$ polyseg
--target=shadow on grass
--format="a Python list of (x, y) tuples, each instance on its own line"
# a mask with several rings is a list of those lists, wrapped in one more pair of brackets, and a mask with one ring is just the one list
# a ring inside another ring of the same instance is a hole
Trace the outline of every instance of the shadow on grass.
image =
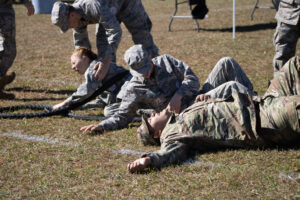
[[(274, 29), (274, 32), (277, 24), (275, 23), (265, 23), (261, 24), (258, 24), (242, 26), (236, 26), (236, 32), (252, 32), (261, 30)], [(200, 27), (199, 29), (201, 33), (201, 31), (212, 32), (232, 32), (232, 27), (226, 28), (219, 28), (221, 29), (213, 28), (202, 28)], [(175, 29), (172, 30), (172, 32), (181, 31), (187, 31), (182, 29), (180, 30), (179, 30), (175, 28)], [(196, 30), (195, 28), (194, 30)]]
[[(38, 93), (53, 94), (66, 95), (70, 95), (74, 93), (76, 91), (74, 90), (58, 90), (40, 89), (33, 89), (29, 87), (16, 87), (12, 88), (8, 88), (4, 90), (7, 92), (23, 92)], [(15, 98), (12, 100), (17, 101), (27, 102), (30, 101), (50, 101), (61, 100), (65, 100), (65, 97), (58, 98), (50, 97), (44, 97), (40, 98)]]
[[(257, 24), (244, 26), (236, 26), (236, 32), (251, 32), (261, 30), (274, 29), (274, 32), (277, 24), (275, 23), (265, 23), (261, 24)], [(200, 28), (200, 30), (207, 31), (212, 31), (228, 32), (232, 32), (232, 27), (228, 28), (214, 29), (206, 29)]]
[(53, 101), (60, 100), (64, 100), (67, 98), (58, 98), (48, 97), (50, 98), (44, 97), (46, 98), (15, 98), (12, 100), (17, 101), (25, 102), (36, 101)]
[(74, 90), (56, 90), (40, 89), (32, 89), (29, 87), (15, 87), (13, 88), (8, 88), (4, 90), (8, 91), (25, 92), (43, 93), (51, 94), (55, 94), (70, 95), (76, 91)]

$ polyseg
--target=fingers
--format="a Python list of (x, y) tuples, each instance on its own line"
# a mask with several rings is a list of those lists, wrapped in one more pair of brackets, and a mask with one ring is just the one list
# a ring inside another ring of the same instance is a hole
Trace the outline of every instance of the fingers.
[(100, 62), (98, 62), (94, 65), (93, 69), (96, 70), (99, 68), (100, 64)]
[(195, 102), (204, 101), (208, 101), (206, 100), (210, 99), (210, 96), (205, 94), (201, 94), (197, 96), (195, 100)]
[(127, 169), (130, 173), (134, 173), (139, 172), (143, 170), (151, 164), (151, 160), (150, 157), (143, 157), (138, 159), (133, 162), (132, 162), (127, 165)]
[(84, 132), (84, 133), (88, 131), (93, 131), (91, 130), (95, 128), (95, 126), (98, 126), (93, 124), (92, 125), (88, 125), (80, 128), (80, 130)]
[(83, 131), (85, 133), (89, 131), (90, 131), (94, 134), (100, 134), (104, 132), (104, 129), (99, 125), (91, 124), (93, 125), (88, 125), (80, 128), (80, 131)]
[(104, 67), (102, 62), (98, 62), (94, 65), (93, 69), (94, 67), (94, 71), (95, 69), (96, 71), (94, 75), (94, 77), (98, 79), (99, 81), (103, 80), (106, 74), (105, 72), (104, 74)]
[(144, 165), (141, 163), (140, 159), (138, 159), (133, 162), (128, 164), (127, 167), (128, 171), (131, 173), (139, 172), (143, 170), (144, 169)]

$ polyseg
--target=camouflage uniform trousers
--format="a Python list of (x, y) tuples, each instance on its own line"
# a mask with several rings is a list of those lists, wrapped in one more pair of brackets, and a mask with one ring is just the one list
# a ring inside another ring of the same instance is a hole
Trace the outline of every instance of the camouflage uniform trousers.
[(274, 71), (275, 73), (279, 71), (287, 61), (295, 55), (297, 42), (300, 35), (300, 24), (294, 25), (290, 25), (283, 22), (278, 21), (276, 29), (273, 40), (275, 48), (275, 55), (273, 59), (273, 63)]
[[(134, 44), (142, 44), (143, 46), (153, 58), (159, 55), (157, 46), (154, 43), (153, 38), (151, 34), (152, 23), (142, 4), (141, 0), (128, 0), (130, 1), (123, 3), (127, 6), (121, 10), (116, 16), (119, 22), (123, 22), (126, 27), (131, 34)], [(107, 38), (104, 27), (98, 24), (96, 26), (96, 35), (97, 39), (96, 43), (98, 51), (99, 58), (104, 58), (106, 50), (108, 47), (108, 43)], [(113, 57), (113, 61), (117, 60)]]
[(257, 95), (253, 91), (253, 86), (251, 82), (245, 73), (237, 62), (233, 58), (227, 57), (223, 57), (225, 58), (220, 59), (215, 66), (209, 75), (202, 88), (200, 93), (205, 93), (209, 95), (213, 98), (226, 98), (232, 94), (233, 92), (237, 92), (254, 96)]
[(12, 6), (6, 6), (2, 8), (0, 5), (0, 77), (4, 76), (8, 70), (12, 65), (16, 56), (16, 49), (15, 30), (15, 14), (14, 10)]

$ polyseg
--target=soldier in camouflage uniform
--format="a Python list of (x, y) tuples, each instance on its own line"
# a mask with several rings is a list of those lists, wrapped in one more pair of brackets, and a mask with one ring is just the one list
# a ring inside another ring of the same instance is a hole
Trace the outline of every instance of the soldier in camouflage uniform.
[[(100, 81), (93, 76), (94, 71), (93, 66), (99, 59), (97, 61), (97, 55), (90, 50), (85, 47), (80, 47), (74, 51), (71, 57), (72, 69), (76, 71), (80, 74), (84, 74), (86, 81), (79, 86), (76, 92), (64, 101), (52, 107), (55, 110), (61, 108), (61, 107), (71, 105), (75, 103), (82, 102), (93, 94), (98, 88), (102, 86), (103, 82), (107, 81), (107, 80), (116, 75), (125, 71), (125, 69), (116, 65), (115, 63), (111, 62), (108, 74), (103, 81)], [(118, 107), (120, 103), (118, 102), (116, 97), (125, 81), (131, 80), (131, 75), (129, 74), (122, 79), (116, 82), (100, 95), (96, 98), (95, 102), (88, 103), (82, 106), (82, 109), (99, 107), (104, 108), (104, 115), (107, 117), (112, 115)]]
[(149, 119), (143, 118), (142, 124), (138, 130), (138, 136), (144, 145), (151, 144), (161, 144), (161, 149), (153, 153), (148, 153), (144, 155), (139, 159), (127, 165), (129, 172), (138, 172), (148, 167), (159, 168), (173, 163), (178, 163), (186, 159), (190, 152), (200, 151), (216, 150), (224, 148), (244, 148), (282, 146), (300, 144), (300, 128), (299, 124), (300, 114), (299, 108), (300, 104), (300, 66), (299, 57), (294, 57), (288, 61), (280, 71), (276, 74), (263, 98), (254, 97), (236, 92), (232, 94), (231, 98), (223, 99), (211, 99), (207, 101), (202, 101), (194, 104), (185, 110), (179, 115), (175, 115), (166, 109), (159, 114), (152, 115)]
[(95, 131), (102, 132), (105, 130), (114, 130), (126, 127), (132, 120), (135, 115), (137, 110), (142, 108), (147, 109), (155, 109), (157, 112), (169, 105), (172, 110), (179, 112), (179, 110), (187, 106), (190, 100), (196, 96), (200, 86), (198, 78), (185, 63), (176, 59), (169, 55), (163, 55), (150, 59), (146, 49), (141, 45), (135, 45), (127, 50), (124, 57), (125, 61), (130, 66), (130, 72), (133, 77), (130, 81), (125, 83), (117, 97), (122, 99), (119, 109), (113, 116), (103, 121), (98, 125), (91, 125), (80, 128), (84, 131)]
[[(5, 86), (13, 81), (15, 77), (15, 73), (6, 74), (8, 70), (12, 65), (16, 56), (16, 52), (15, 29), (15, 13), (12, 4), (12, 0), (0, 0), (0, 98), (10, 97), (11, 95), (3, 93), (2, 89), (3, 90)], [(24, 0), (24, 4), (27, 9), (27, 16), (34, 14), (34, 8), (30, 1)]]
[(273, 59), (273, 65), (275, 73), (279, 71), (283, 66), (291, 57), (295, 56), (297, 42), (300, 35), (300, 25), (299, 21), (300, 13), (300, 0), (280, 0), (279, 7), (275, 17), (277, 20), (277, 27), (274, 35), (275, 55)]
[(69, 28), (73, 28), (74, 43), (76, 48), (80, 46), (85, 46), (91, 49), (91, 45), (88, 36), (87, 25), (92, 24), (98, 24), (97, 27), (96, 37), (97, 37), (96, 43), (98, 51), (99, 58), (103, 59), (103, 62), (98, 62), (95, 67), (97, 70), (95, 75), (100, 81), (104, 78), (108, 70), (110, 61), (116, 61), (116, 52), (123, 33), (120, 24), (122, 21), (132, 35), (133, 42), (136, 44), (143, 44), (148, 51), (150, 56), (154, 57), (158, 55), (158, 49), (154, 43), (151, 33), (152, 23), (143, 6), (141, 0), (77, 0), (74, 4), (70, 5), (60, 2), (55, 3), (52, 10), (52, 23), (60, 27), (62, 32), (66, 32)]
[[(168, 107), (169, 109), (178, 113), (192, 103), (198, 92), (200, 85), (197, 77), (185, 63), (176, 59), (169, 55), (163, 55), (149, 60), (146, 50), (140, 45), (135, 45), (125, 52), (125, 62), (130, 66), (130, 71), (133, 76), (130, 82), (124, 84), (119, 94), (122, 101), (118, 112), (111, 117), (103, 121), (98, 125), (91, 125), (80, 128), (84, 131), (97, 131), (102, 132), (105, 130), (113, 130), (122, 128), (128, 125), (136, 114), (137, 109), (145, 108), (149, 108), (160, 111)], [(201, 93), (207, 93), (211, 98), (219, 97), (223, 97), (235, 90), (242, 91), (247, 94), (254, 94), (251, 92), (253, 88), (251, 83), (238, 64), (231, 58), (222, 58), (217, 64), (204, 85)], [(226, 82), (220, 89), (209, 92), (209, 91)], [(229, 81), (238, 81), (239, 83), (233, 84)]]

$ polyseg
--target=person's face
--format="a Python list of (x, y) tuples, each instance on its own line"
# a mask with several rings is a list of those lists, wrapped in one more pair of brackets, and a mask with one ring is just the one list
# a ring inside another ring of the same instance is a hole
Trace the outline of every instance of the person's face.
[(71, 57), (71, 59), (72, 69), (76, 71), (80, 74), (84, 74), (87, 69), (89, 66), (89, 58), (85, 56), (83, 56), (81, 57), (75, 54), (74, 53)]
[(154, 131), (154, 138), (159, 138), (160, 136), (161, 131), (163, 130), (170, 116), (170, 112), (166, 109), (165, 109), (159, 113), (152, 113), (152, 115), (148, 118), (148, 122), (150, 126), (151, 126)]

